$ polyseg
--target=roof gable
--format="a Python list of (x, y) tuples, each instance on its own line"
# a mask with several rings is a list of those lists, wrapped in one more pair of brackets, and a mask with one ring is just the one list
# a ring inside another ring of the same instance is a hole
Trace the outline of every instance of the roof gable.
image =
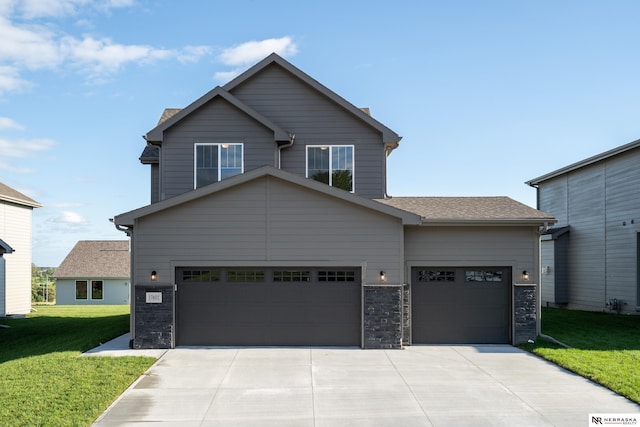
[(290, 134), (275, 124), (270, 120), (247, 105), (231, 94), (223, 88), (218, 86), (207, 93), (183, 109), (165, 109), (161, 118), (157, 126), (145, 135), (145, 139), (150, 143), (162, 143), (164, 136), (164, 131), (182, 120), (190, 114), (215, 98), (220, 97), (234, 106), (267, 128), (274, 131), (274, 141), (289, 141)]
[(109, 241), (78, 241), (70, 252), (56, 270), (53, 276), (57, 278), (128, 278), (130, 275), (130, 262), (129, 243), (127, 240)]
[(367, 113), (368, 109), (362, 109), (355, 106), (290, 63), (275, 53), (273, 53), (223, 86), (225, 90), (229, 92), (254, 76), (272, 64), (276, 64), (344, 109), (382, 134), (383, 142), (393, 148), (397, 147), (401, 137), (396, 133), (372, 117)]
[(569, 165), (533, 179), (524, 183), (530, 186), (535, 186), (540, 183), (556, 177), (579, 169), (607, 159), (624, 153), (640, 147), (640, 139), (618, 147)]
[(162, 211), (222, 191), (265, 176), (272, 176), (307, 189), (331, 196), (348, 203), (352, 203), (384, 214), (399, 218), (406, 224), (419, 224), (420, 219), (417, 215), (343, 190), (269, 166), (264, 166), (257, 169), (227, 178), (223, 180), (176, 196), (114, 217), (114, 223), (118, 226), (133, 226), (136, 219)]
[(556, 219), (552, 216), (507, 197), (395, 197), (378, 201), (382, 203), (420, 215), (423, 224), (534, 224), (555, 223)]
[(43, 206), (34, 200), (12, 188), (0, 182), (0, 200), (24, 206), (37, 208)]
[(10, 254), (14, 252), (13, 248), (12, 248), (5, 242), (1, 239), (0, 240), (0, 258), (3, 254), (7, 253)]

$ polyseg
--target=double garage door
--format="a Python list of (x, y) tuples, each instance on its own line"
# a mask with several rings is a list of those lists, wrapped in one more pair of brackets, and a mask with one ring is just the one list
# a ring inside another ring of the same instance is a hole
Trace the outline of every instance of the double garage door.
[(418, 267), (412, 269), (411, 295), (412, 301), (412, 343), (417, 344), (459, 344), (482, 343), (510, 343), (511, 303), (511, 267), (452, 267)]
[(176, 345), (184, 346), (203, 345), (293, 345), (358, 346), (361, 341), (361, 283), (360, 270), (356, 268), (241, 268), (196, 267), (176, 269), (177, 290), (176, 297)]

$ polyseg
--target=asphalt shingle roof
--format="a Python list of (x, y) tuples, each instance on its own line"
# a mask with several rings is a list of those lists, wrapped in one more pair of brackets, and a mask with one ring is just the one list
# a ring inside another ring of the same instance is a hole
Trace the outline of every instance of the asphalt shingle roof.
[(12, 188), (0, 182), (0, 200), (8, 201), (8, 202), (34, 207), (41, 207), (41, 204)]
[(74, 247), (55, 271), (54, 277), (59, 278), (80, 278), (84, 277), (107, 278), (125, 278), (130, 276), (130, 263), (129, 242), (126, 240), (118, 241), (78, 241)]
[(425, 221), (434, 220), (486, 221), (497, 220), (554, 220), (554, 217), (550, 215), (507, 197), (395, 197), (387, 199), (378, 199), (377, 201), (421, 216)]

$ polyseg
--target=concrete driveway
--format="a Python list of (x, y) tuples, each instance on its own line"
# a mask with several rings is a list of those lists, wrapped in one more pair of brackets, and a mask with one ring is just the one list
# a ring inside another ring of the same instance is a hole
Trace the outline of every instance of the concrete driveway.
[(96, 421), (94, 426), (296, 426), (389, 426), (396, 427), (419, 426), (588, 426), (590, 413), (635, 414), (640, 418), (640, 407), (608, 390), (512, 346), (469, 346), (415, 346), (400, 350), (369, 350), (334, 348), (184, 348), (169, 350)]

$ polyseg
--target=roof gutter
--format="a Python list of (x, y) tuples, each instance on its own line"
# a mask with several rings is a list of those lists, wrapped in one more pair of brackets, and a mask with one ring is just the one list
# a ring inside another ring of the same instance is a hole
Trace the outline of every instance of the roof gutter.
[(110, 218), (109, 221), (114, 224), (115, 228), (119, 231), (123, 232), (128, 236), (130, 237), (131, 236), (133, 231), (133, 227), (129, 226), (121, 226), (121, 225), (114, 222), (114, 218)]

